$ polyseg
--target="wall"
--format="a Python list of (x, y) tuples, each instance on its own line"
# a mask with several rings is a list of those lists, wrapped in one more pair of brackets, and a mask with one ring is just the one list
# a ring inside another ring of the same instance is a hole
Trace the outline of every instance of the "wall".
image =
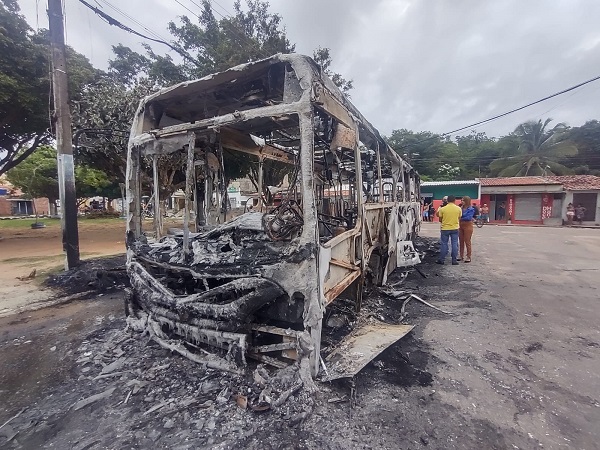
[[(508, 193), (496, 187), (493, 193), (495, 195), (506, 195), (506, 213), (505, 220), (501, 221), (492, 220), (493, 214), (494, 213), (490, 212), (490, 221), (494, 223), (507, 223), (510, 216), (511, 220), (511, 223), (521, 225), (538, 225), (545, 224), (547, 220), (550, 223), (557, 223), (558, 219), (551, 219), (553, 202), (553, 193), (540, 193), (542, 204), (542, 215), (548, 217), (544, 221), (540, 215), (540, 220), (515, 220), (515, 203), (517, 194), (512, 193)], [(491, 207), (491, 193), (481, 194), (481, 204), (486, 204)]]
[(38, 215), (48, 215), (51, 213), (49, 200), (46, 198), (35, 198), (34, 201), (35, 211), (36, 211)]
[(566, 209), (568, 204), (573, 202), (573, 193), (597, 193), (596, 216), (594, 221), (584, 221), (583, 224), (588, 225), (600, 225), (600, 190), (589, 190), (573, 191), (571, 190), (566, 192), (565, 197), (562, 208), (563, 209), (562, 213), (562, 217), (566, 219)]
[[(38, 215), (48, 215), (52, 213), (49, 200), (46, 198), (38, 198), (33, 200), (35, 205)], [(0, 216), (12, 216), (13, 210), (13, 206), (14, 202), (4, 197), (0, 197)], [(23, 199), (23, 201), (28, 201), (30, 200)]]
[(460, 198), (464, 196), (468, 196), (476, 200), (479, 196), (479, 184), (468, 184), (466, 185), (450, 185), (428, 186), (421, 186), (421, 193), (433, 193), (433, 200), (442, 200), (443, 197), (449, 195), (455, 195), (456, 198)]
[(482, 194), (508, 194), (531, 193), (559, 193), (563, 191), (563, 187), (560, 183), (556, 185), (543, 185), (507, 186), (482, 186), (481, 189)]
[(12, 212), (12, 208), (11, 203), (8, 199), (0, 197), (0, 216), (10, 216)]

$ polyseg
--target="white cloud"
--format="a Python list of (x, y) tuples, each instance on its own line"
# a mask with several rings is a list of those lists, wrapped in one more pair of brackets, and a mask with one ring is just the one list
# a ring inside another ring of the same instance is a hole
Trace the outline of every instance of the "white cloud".
[[(597, 30), (597, 19), (600, 15), (600, 3), (581, 0), (528, 0), (478, 1), (360, 0), (271, 0), (271, 11), (281, 13), (291, 41), (296, 43), (298, 52), (309, 54), (319, 45), (330, 48), (334, 59), (334, 69), (355, 80), (352, 100), (365, 116), (385, 134), (396, 128), (443, 132), (473, 123), (543, 97), (600, 74), (600, 36)], [(68, 43), (91, 59), (96, 66), (106, 68), (112, 45), (120, 42), (141, 51), (140, 39), (108, 25), (76, 0), (67, 0), (66, 4)], [(600, 81), (582, 88), (580, 93), (562, 96), (478, 128), (495, 136), (510, 132), (522, 121), (550, 116), (573, 125), (580, 125), (588, 119), (599, 119), (597, 106), (600, 102)], [(155, 0), (110, 1), (150, 29), (168, 38), (167, 23), (188, 12), (175, 2)], [(36, 0), (21, 0), (21, 8), (33, 27), (36, 22)], [(99, 0), (110, 14), (132, 28), (146, 31)], [(40, 0), (39, 25), (46, 27), (44, 0)], [(232, 11), (232, 0), (219, 0), (219, 4)], [(156, 52), (167, 53), (166, 47), (153, 43)], [(198, 10), (189, 0), (180, 0), (192, 10)], [(220, 13), (226, 13), (215, 4)]]

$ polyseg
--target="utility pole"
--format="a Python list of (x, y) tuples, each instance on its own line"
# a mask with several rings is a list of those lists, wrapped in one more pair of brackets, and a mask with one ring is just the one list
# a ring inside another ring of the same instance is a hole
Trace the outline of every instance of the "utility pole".
[(54, 114), (56, 130), (57, 154), (60, 204), (61, 208), (61, 217), (63, 250), (66, 254), (65, 269), (71, 269), (79, 264), (79, 245), (73, 152), (71, 129), (71, 117), (69, 105), (68, 83), (65, 52), (64, 31), (64, 24), (61, 0), (48, 0), (48, 9), (52, 67), (52, 82), (54, 105)]

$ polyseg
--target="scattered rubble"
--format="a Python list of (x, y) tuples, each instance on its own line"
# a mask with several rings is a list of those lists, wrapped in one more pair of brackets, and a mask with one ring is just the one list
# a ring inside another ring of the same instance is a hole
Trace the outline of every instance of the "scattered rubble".
[(90, 259), (81, 261), (80, 265), (73, 269), (50, 276), (45, 282), (47, 286), (59, 289), (65, 295), (71, 295), (80, 294), (86, 292), (87, 295), (92, 292), (96, 294), (102, 294), (108, 291), (117, 290), (122, 290), (130, 284), (125, 268), (125, 255), (117, 255), (119, 256)]

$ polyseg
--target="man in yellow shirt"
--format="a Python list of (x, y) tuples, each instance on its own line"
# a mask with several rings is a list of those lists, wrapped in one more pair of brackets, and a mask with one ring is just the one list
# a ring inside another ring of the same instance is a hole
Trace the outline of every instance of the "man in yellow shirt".
[(450, 238), (451, 244), (451, 251), (452, 265), (458, 265), (457, 256), (458, 258), (458, 247), (459, 225), (462, 212), (461, 208), (455, 204), (456, 197), (451, 194), (448, 198), (448, 203), (444, 206), (439, 208), (436, 214), (440, 220), (441, 226), (440, 253), (439, 258), (436, 262), (438, 264), (444, 264), (444, 262), (448, 253), (448, 241)]

